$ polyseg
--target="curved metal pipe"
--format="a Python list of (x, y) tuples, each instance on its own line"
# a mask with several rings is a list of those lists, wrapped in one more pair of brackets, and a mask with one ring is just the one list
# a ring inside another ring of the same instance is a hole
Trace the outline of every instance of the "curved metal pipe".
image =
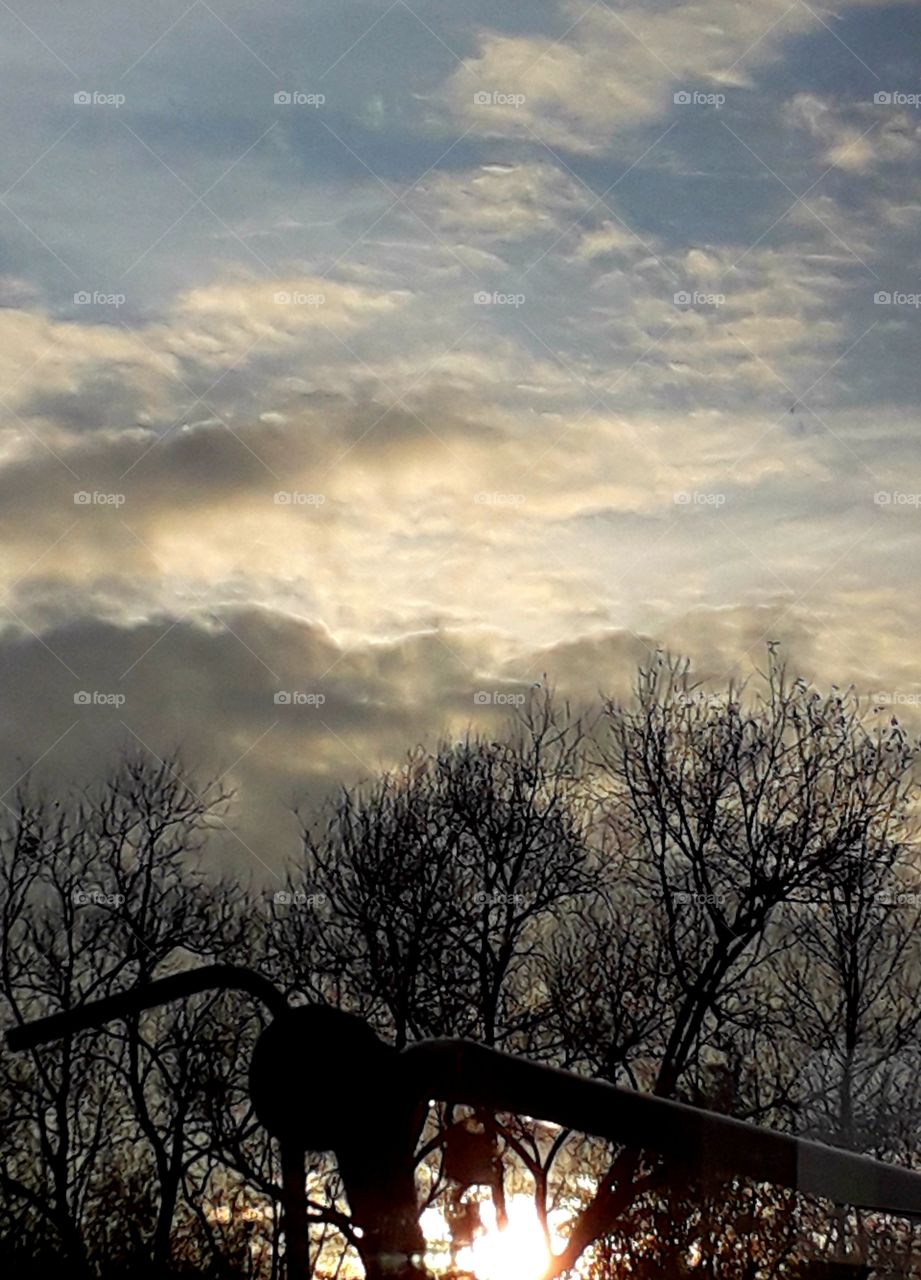
[(260, 974), (241, 966), (216, 964), (162, 978), (103, 999), (24, 1024), (9, 1031), (6, 1036), (9, 1047), (15, 1051), (27, 1050), (125, 1016), (209, 990), (241, 990), (261, 1001), (275, 1017), (288, 1008), (286, 999), (270, 980)]

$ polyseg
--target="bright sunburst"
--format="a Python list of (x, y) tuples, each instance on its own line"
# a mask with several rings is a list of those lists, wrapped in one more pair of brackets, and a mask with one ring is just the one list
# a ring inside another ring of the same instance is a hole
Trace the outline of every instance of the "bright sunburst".
[[(527, 1195), (512, 1195), (508, 1202), (508, 1225), (500, 1231), (492, 1201), (479, 1201), (480, 1219), (484, 1231), (472, 1244), (459, 1250), (456, 1259), (457, 1267), (481, 1280), (538, 1280), (543, 1274), (550, 1257), (533, 1202)], [(452, 1270), (446, 1240), (446, 1222), (439, 1208), (431, 1208), (423, 1214), (422, 1223), (429, 1246), (426, 1263), (434, 1275), (446, 1275)], [(553, 1248), (561, 1243), (556, 1232), (550, 1229)]]
[(460, 1265), (469, 1269), (481, 1280), (538, 1280), (544, 1272), (550, 1257), (533, 1204), (528, 1197), (512, 1197), (508, 1207), (509, 1224), (503, 1231), (497, 1226), (494, 1206), (489, 1201), (481, 1204), (481, 1220), (486, 1230), (469, 1248), (460, 1251), (458, 1258)]

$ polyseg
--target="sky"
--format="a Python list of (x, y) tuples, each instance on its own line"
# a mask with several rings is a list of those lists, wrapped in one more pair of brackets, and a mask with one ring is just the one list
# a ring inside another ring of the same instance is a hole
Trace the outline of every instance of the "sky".
[(760, 662), (774, 639), (805, 676), (856, 684), (907, 709), (921, 701), (918, 436), (921, 167), (921, 8), (916, 3), (674, 0), (314, 0), (158, 0), (158, 4), (0, 0), (0, 94), (6, 141), (0, 165), (0, 790), (8, 805), (19, 780), (88, 777), (127, 744), (157, 757), (175, 749), (237, 791), (225, 844), (242, 866), (272, 871), (293, 848), (291, 805), (389, 765), (414, 743), (502, 722), (514, 700), (543, 677), (576, 699), (625, 688), (632, 668), (659, 645), (687, 654), (713, 680)]

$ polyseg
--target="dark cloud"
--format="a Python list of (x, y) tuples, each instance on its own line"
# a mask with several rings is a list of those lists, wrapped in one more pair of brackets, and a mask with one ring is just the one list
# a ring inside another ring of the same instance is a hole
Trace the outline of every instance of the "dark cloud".
[(204, 775), (218, 775), (239, 793), (228, 821), (236, 835), (226, 831), (216, 840), (216, 851), (243, 871), (249, 862), (277, 867), (293, 850), (293, 803), (316, 804), (343, 781), (360, 779), (395, 763), (414, 743), (464, 731), (472, 721), (500, 723), (509, 715), (507, 702), (484, 705), (474, 697), (482, 687), (492, 695), (528, 687), (506, 675), (489, 674), (490, 648), (463, 636), (432, 632), (392, 642), (344, 650), (319, 626), (260, 611), (221, 610), (182, 618), (162, 616), (128, 627), (87, 617), (44, 628), (42, 635), (7, 632), (0, 641), (0, 685), (4, 712), (0, 722), (1, 789), (9, 803), (10, 789), (27, 771), (39, 789), (94, 781), (122, 749), (142, 750), (161, 757), (177, 750)]

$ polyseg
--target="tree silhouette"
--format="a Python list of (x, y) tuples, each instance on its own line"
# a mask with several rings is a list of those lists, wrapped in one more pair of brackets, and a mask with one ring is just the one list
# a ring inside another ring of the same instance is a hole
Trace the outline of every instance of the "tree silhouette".
[[(98, 790), (49, 802), (23, 792), (0, 833), (0, 999), (7, 1028), (138, 988), (199, 963), (244, 964), (267, 975), (291, 1005), (315, 1004), (359, 1018), (377, 1037), (327, 1062), (322, 1031), (289, 1060), (266, 1033), (267, 1013), (240, 992), (202, 992), (181, 1003), (138, 1012), (23, 1055), (0, 1053), (0, 1235), (16, 1276), (61, 1263), (78, 1276), (278, 1276), (285, 1261), (317, 1275), (378, 1274), (382, 1246), (368, 1233), (384, 1187), (398, 1180), (414, 1210), (399, 1228), (407, 1253), (424, 1249), (418, 1217), (437, 1209), (457, 1252), (475, 1236), (484, 1196), (502, 1220), (512, 1197), (530, 1196), (552, 1257), (545, 1280), (581, 1266), (586, 1275), (794, 1276), (803, 1259), (858, 1254), (919, 1275), (913, 1227), (735, 1176), (706, 1151), (688, 1162), (520, 1114), (446, 1089), (435, 1105), (386, 1112), (391, 1056), (435, 1037), (464, 1037), (484, 1047), (918, 1167), (918, 896), (913, 862), (916, 744), (850, 692), (822, 692), (789, 675), (772, 652), (765, 673), (749, 685), (703, 690), (684, 663), (661, 655), (639, 672), (633, 698), (580, 716), (540, 689), (505, 734), (415, 749), (401, 766), (344, 792), (304, 820), (303, 846), (280, 893), (211, 881), (197, 870), (197, 857), (229, 797), (195, 780), (180, 761), (127, 757)], [(297, 1259), (281, 1206), (297, 1189), (310, 1230), (310, 1256)], [(316, 1137), (335, 1099), (356, 1135), (335, 1156)], [(303, 1061), (325, 1071), (323, 1089), (292, 1108)], [(258, 1041), (265, 1084), (254, 1109), (248, 1068)], [(394, 1166), (386, 1151), (408, 1133), (414, 1142), (410, 1164)]]

